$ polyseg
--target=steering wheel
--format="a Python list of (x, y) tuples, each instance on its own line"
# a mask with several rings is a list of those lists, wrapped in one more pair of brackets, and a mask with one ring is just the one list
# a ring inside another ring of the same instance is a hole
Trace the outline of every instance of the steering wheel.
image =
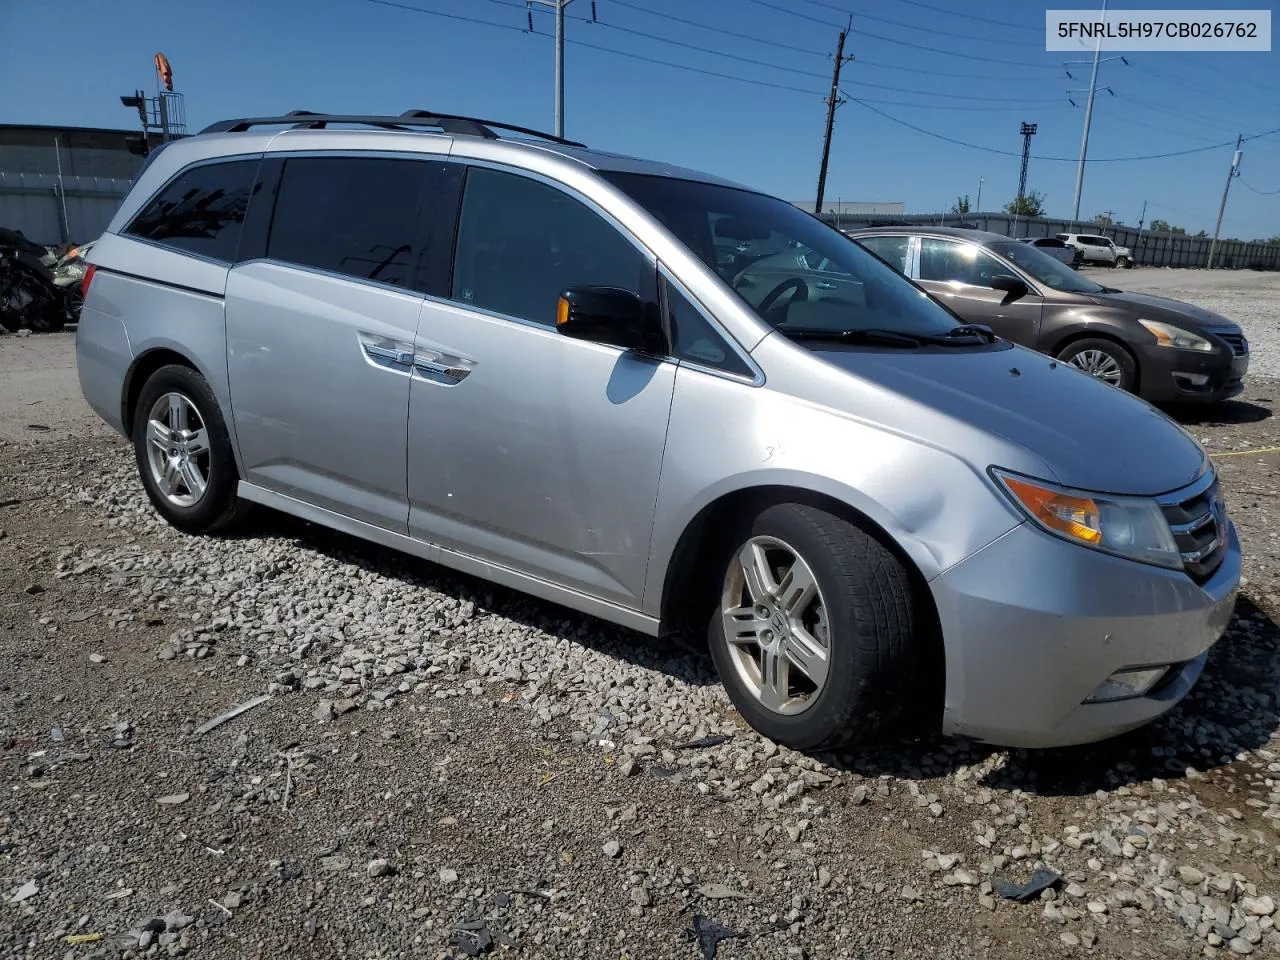
[(763, 299), (756, 308), (760, 314), (766, 314), (781, 296), (789, 289), (794, 288), (795, 292), (791, 302), (800, 302), (808, 300), (808, 286), (801, 277), (794, 277), (783, 281), (773, 288)]

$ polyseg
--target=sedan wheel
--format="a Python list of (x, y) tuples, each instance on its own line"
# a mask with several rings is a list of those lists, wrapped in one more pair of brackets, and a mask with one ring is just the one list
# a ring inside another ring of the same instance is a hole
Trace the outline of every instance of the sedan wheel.
[(1133, 356), (1122, 346), (1114, 341), (1098, 338), (1092, 338), (1073, 342), (1057, 354), (1057, 359), (1111, 385), (1127, 391), (1133, 391), (1137, 383), (1137, 365)]

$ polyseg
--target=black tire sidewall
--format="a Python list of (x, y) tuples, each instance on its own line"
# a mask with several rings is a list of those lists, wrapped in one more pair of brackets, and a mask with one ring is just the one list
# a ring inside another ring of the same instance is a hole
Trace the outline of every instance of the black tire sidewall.
[[(234, 508), (239, 477), (228, 432), (216, 398), (206, 380), (197, 372), (184, 366), (170, 365), (161, 368), (150, 376), (140, 391), (133, 413), (132, 436), (137, 465), (144, 488), (153, 506), (174, 527), (188, 533), (205, 533), (217, 528)], [(182, 507), (169, 502), (153, 481), (147, 457), (147, 414), (160, 396), (171, 392), (183, 394), (195, 407), (209, 435), (211, 460), (206, 493), (199, 502), (190, 507)]]
[(1076, 354), (1092, 349), (1102, 350), (1118, 362), (1122, 372), (1122, 382), (1115, 386), (1128, 392), (1134, 392), (1138, 379), (1138, 371), (1136, 361), (1126, 348), (1112, 341), (1099, 338), (1091, 338), (1072, 342), (1058, 354), (1056, 359), (1067, 364)]
[[(716, 667), (733, 704), (754, 729), (773, 740), (801, 750), (829, 747), (853, 739), (871, 738), (894, 720), (893, 693), (908, 676), (889, 678), (886, 669), (910, 675), (910, 666), (880, 650), (868, 649), (857, 631), (868, 627), (866, 611), (872, 607), (857, 600), (874, 601), (876, 584), (836, 554), (853, 539), (865, 539), (893, 563), (898, 561), (866, 533), (840, 519), (815, 508), (784, 504), (766, 509), (728, 541), (715, 581), (716, 599), (708, 627), (708, 637)], [(763, 708), (738, 674), (724, 634), (719, 600), (726, 572), (741, 546), (752, 536), (771, 536), (789, 545), (803, 557), (814, 573), (827, 608), (830, 638), (827, 684), (812, 705), (800, 714), (786, 717)], [(823, 526), (815, 529), (815, 517)]]

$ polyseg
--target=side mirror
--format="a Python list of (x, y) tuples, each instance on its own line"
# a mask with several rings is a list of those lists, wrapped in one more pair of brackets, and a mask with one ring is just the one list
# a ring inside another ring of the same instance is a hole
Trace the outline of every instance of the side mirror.
[(645, 353), (659, 354), (666, 352), (665, 336), (656, 306), (645, 302), (634, 292), (615, 287), (581, 286), (563, 290), (557, 305), (556, 328), (561, 335)]
[(992, 289), (1004, 291), (1012, 295), (1014, 299), (1027, 295), (1029, 291), (1028, 285), (1021, 279), (1012, 275), (1004, 274), (994, 275), (988, 283)]

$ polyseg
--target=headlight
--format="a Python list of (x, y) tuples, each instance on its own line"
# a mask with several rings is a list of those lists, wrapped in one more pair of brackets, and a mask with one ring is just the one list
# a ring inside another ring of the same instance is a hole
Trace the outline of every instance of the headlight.
[(1181, 328), (1160, 322), (1144, 319), (1139, 319), (1139, 323), (1146, 329), (1155, 336), (1158, 346), (1207, 352), (1212, 352), (1215, 348), (1211, 342), (1199, 336)]
[(62, 266), (58, 272), (64, 276), (76, 279), (82, 279), (86, 269), (86, 264), (82, 261), (78, 261)]
[(1107, 496), (1060, 487), (992, 468), (992, 474), (1020, 510), (1044, 530), (1065, 540), (1118, 556), (1171, 569), (1182, 569), (1183, 562), (1169, 526), (1158, 504), (1150, 499)]

